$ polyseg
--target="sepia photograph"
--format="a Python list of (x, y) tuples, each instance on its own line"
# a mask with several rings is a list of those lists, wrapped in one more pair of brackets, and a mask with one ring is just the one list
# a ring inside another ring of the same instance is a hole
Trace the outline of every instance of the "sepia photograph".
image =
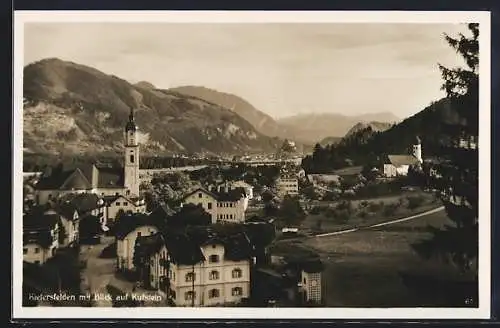
[(483, 318), (490, 315), (490, 197), (489, 16), (488, 12), (435, 13), (333, 12), (311, 13), (289, 12), (107, 13), (90, 11), (83, 13), (16, 12), (15, 17), (14, 183), (13, 248), (14, 305), (23, 316), (128, 318), (132, 312), (145, 318), (246, 317), (320, 318), (415, 317)]

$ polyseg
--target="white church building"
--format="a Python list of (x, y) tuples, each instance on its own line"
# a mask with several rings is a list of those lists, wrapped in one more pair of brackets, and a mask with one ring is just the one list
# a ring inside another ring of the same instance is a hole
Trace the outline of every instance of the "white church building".
[(406, 176), (408, 173), (410, 167), (420, 165), (423, 163), (421, 141), (417, 135), (416, 139), (415, 144), (412, 145), (412, 154), (406, 154), (388, 155), (388, 162), (384, 164), (383, 170), (384, 176), (390, 178), (400, 176)]
[(70, 168), (55, 169), (41, 177), (35, 188), (35, 202), (42, 205), (52, 200), (55, 200), (65, 195), (71, 194), (92, 193), (100, 197), (107, 196), (125, 196), (129, 199), (135, 200), (139, 199), (139, 154), (138, 133), (135, 121), (133, 109), (131, 109), (128, 122), (127, 121), (125, 128), (124, 159), (124, 168), (114, 168), (97, 164), (86, 165)]

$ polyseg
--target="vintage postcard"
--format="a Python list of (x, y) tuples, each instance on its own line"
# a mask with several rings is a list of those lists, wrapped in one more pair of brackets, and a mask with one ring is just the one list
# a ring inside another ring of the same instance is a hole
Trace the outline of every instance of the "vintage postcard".
[(257, 319), (361, 319), (490, 318), (490, 14), (486, 12), (149, 12), (20, 12), (15, 12), (14, 100), (13, 314), (14, 318)]

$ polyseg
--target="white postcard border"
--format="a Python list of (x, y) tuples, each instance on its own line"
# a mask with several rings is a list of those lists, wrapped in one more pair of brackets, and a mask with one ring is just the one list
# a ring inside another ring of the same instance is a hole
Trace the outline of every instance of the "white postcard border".
[[(491, 287), (491, 228), (490, 161), (491, 119), (490, 42), (491, 38), (490, 13), (486, 11), (429, 12), (407, 11), (15, 11), (14, 16), (14, 37), (13, 160), (13, 215), (12, 246), (13, 264), (12, 279), (13, 319), (46, 318), (63, 319), (67, 318), (146, 319), (308, 319), (314, 320), (331, 319), (490, 319)], [(22, 165), (23, 129), (22, 110), (23, 106), (24, 24), (29, 22), (107, 22), (111, 23), (126, 22), (203, 23), (460, 23), (475, 22), (480, 23), (480, 105), (479, 119), (481, 124), (479, 135), (479, 157), (480, 165), (479, 182), (480, 198), (479, 215), (480, 219), (479, 230), (479, 309), (439, 308), (277, 308), (190, 308), (88, 308), (22, 307), (22, 215)]]

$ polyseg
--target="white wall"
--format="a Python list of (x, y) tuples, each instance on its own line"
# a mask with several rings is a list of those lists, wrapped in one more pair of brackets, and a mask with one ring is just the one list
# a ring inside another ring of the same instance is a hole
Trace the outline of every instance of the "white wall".
[(55, 253), (59, 246), (58, 239), (58, 229), (57, 225), (51, 232), (52, 238), (52, 243), (49, 247), (45, 248), (35, 243), (30, 243), (23, 246), (23, 261), (33, 263), (37, 263), (42, 264), (55, 255)]
[(248, 201), (245, 197), (236, 202), (217, 202), (217, 208), (216, 212), (217, 216), (217, 221), (232, 223), (241, 223), (245, 221), (245, 210), (248, 205)]
[(121, 269), (131, 270), (134, 268), (133, 261), (133, 256), (134, 254), (135, 242), (139, 232), (141, 236), (151, 235), (159, 231), (157, 228), (150, 225), (139, 227), (132, 231), (123, 239), (117, 239), (117, 247), (118, 267)]
[(281, 178), (277, 179), (276, 184), (277, 191), (280, 196), (289, 195), (293, 196), (298, 194), (298, 179), (296, 178)]
[[(180, 265), (170, 264), (171, 273), (171, 288), (175, 293), (175, 297), (174, 301), (177, 306), (192, 306), (192, 300), (185, 300), (185, 293), (195, 290), (195, 306), (211, 306), (219, 304), (236, 303), (249, 296), (250, 292), (250, 260), (236, 262), (224, 260), (224, 247), (221, 245), (209, 245), (202, 248), (207, 261), (193, 265)], [(151, 266), (151, 281), (154, 283), (153, 287), (159, 287), (159, 276), (167, 274), (166, 270), (159, 267), (159, 261), (166, 249), (162, 248), (153, 258)], [(241, 277), (233, 278), (232, 273), (235, 268), (240, 268), (242, 274)], [(219, 262), (210, 264), (209, 259), (210, 255), (219, 255)], [(219, 289), (219, 297), (208, 297), (211, 289)], [(194, 282), (190, 281), (186, 281), (186, 275), (195, 272), (195, 277)], [(241, 295), (233, 295), (232, 292), (235, 287), (240, 287), (242, 292)], [(210, 279), (213, 271), (217, 271), (219, 274), (218, 279)]]
[(146, 213), (146, 205), (135, 206), (135, 203), (123, 197), (120, 197), (114, 201), (106, 207), (107, 216), (108, 220), (113, 221), (115, 220), (120, 209), (126, 212), (130, 211), (134, 213)]
[(322, 298), (321, 289), (322, 291), (321, 282), (321, 273), (307, 273), (302, 271), (301, 275), (301, 279), (302, 287), (305, 291), (307, 300), (312, 300), (318, 302), (320, 302)]
[(60, 245), (65, 247), (71, 245), (75, 243), (78, 243), (79, 235), (79, 224), (78, 213), (75, 211), (73, 218), (68, 218), (62, 217), (62, 224), (64, 228), (66, 236), (63, 245)]
[(197, 192), (187, 197), (184, 201), (185, 204), (194, 204), (196, 205), (201, 204), (205, 210), (207, 212), (211, 215), (212, 221), (212, 223), (216, 223), (217, 217), (217, 201), (210, 195), (204, 192), (200, 191)]

